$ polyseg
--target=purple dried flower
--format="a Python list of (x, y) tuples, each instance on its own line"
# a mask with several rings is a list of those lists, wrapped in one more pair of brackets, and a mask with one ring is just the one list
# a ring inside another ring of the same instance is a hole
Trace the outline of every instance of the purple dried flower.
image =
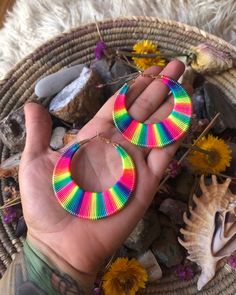
[(232, 255), (228, 257), (227, 262), (232, 268), (236, 269), (236, 257)]
[(16, 219), (17, 215), (13, 208), (14, 207), (8, 207), (4, 209), (4, 222), (8, 224), (9, 223)]
[(96, 44), (95, 51), (94, 49), (95, 56), (97, 59), (101, 59), (104, 54), (104, 52), (106, 48), (106, 44), (102, 41), (98, 41)]
[(181, 167), (177, 160), (172, 160), (169, 165), (168, 167), (168, 171), (171, 178), (175, 178), (180, 172), (181, 171)]
[(183, 265), (179, 264), (181, 265), (176, 266), (175, 270), (175, 274), (182, 280), (191, 280), (194, 276), (194, 274), (191, 266)]
[(93, 295), (100, 295), (101, 293), (101, 291), (99, 287), (95, 287), (93, 290)]

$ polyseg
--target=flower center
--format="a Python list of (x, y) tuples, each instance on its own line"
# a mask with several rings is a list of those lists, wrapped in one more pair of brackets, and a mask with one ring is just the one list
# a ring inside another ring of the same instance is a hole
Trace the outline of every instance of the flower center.
[(218, 164), (220, 160), (221, 157), (220, 156), (218, 152), (214, 149), (210, 150), (211, 153), (206, 156), (205, 159), (207, 164), (211, 166), (214, 166)]
[(132, 278), (120, 278), (119, 280), (119, 284), (122, 290), (125, 290), (127, 292), (131, 290), (133, 288), (134, 282)]

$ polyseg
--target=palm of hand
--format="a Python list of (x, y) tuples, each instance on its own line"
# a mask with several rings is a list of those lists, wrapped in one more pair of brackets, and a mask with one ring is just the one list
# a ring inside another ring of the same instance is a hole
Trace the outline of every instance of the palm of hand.
[[(86, 139), (94, 136), (98, 132), (124, 147), (134, 161), (136, 167), (137, 179), (135, 192), (127, 206), (116, 215), (97, 221), (83, 220), (69, 214), (60, 206), (53, 192), (51, 180), (54, 166), (61, 153), (50, 150), (48, 146), (50, 135), (50, 120), (48, 114), (40, 106), (33, 104), (27, 105), (25, 109), (26, 113), (27, 141), (20, 168), (20, 185), (25, 219), (28, 226), (28, 237), (32, 237), (34, 240), (41, 241), (51, 248), (77, 269), (90, 273), (125, 240), (150, 204), (156, 190), (159, 181), (168, 163), (176, 149), (176, 144), (163, 149), (156, 149), (152, 150), (142, 149), (131, 144), (122, 137), (113, 125), (111, 116), (113, 102), (112, 98), (98, 113), (78, 134), (78, 140)], [(86, 186), (87, 190), (99, 190), (112, 185), (118, 178), (120, 171), (118, 163), (119, 157), (114, 157), (115, 151), (104, 147), (104, 143), (94, 140), (88, 147), (85, 157), (80, 157), (80, 167), (87, 167), (78, 176), (81, 184)], [(135, 83), (136, 92), (138, 87), (145, 89), (147, 84), (151, 93), (157, 86), (157, 81), (151, 82), (151, 78), (138, 78)], [(172, 63), (172, 68), (176, 68), (169, 75), (174, 78), (179, 76), (182, 70), (179, 63)], [(156, 111), (150, 117), (150, 111), (147, 107), (145, 116), (139, 120), (153, 119), (161, 114)], [(134, 102), (130, 108), (130, 114), (138, 112), (138, 103), (135, 110)], [(170, 107), (167, 102), (163, 107), (164, 115), (169, 112)], [(149, 69), (156, 74), (160, 69)], [(165, 74), (171, 71), (166, 67)], [(163, 87), (163, 93), (168, 92)], [(35, 134), (39, 137), (35, 141)], [(103, 158), (98, 152), (103, 153)]]
[[(119, 246), (132, 229), (136, 222), (136, 219), (141, 217), (147, 207), (155, 191), (157, 180), (155, 176), (149, 168), (145, 159), (145, 153), (140, 149), (127, 142), (121, 135), (117, 133), (114, 127), (102, 120), (95, 118), (89, 123), (97, 127), (97, 120), (100, 120), (100, 128), (112, 141), (119, 142), (129, 153), (135, 162), (139, 181), (137, 182), (135, 195), (131, 200), (129, 206), (125, 207), (119, 214), (97, 221), (81, 220), (67, 213), (59, 204), (53, 192), (51, 179), (53, 170), (60, 153), (49, 150), (33, 160), (23, 159), (21, 166), (21, 190), (23, 198), (26, 200), (24, 204), (24, 213), (29, 229), (29, 234), (40, 240), (49, 242), (50, 247), (63, 252), (62, 248), (74, 250), (80, 245), (80, 252), (77, 259), (81, 261), (83, 257), (92, 257), (97, 263), (110, 254)], [(87, 181), (86, 185), (90, 187), (104, 179), (102, 185), (106, 187), (116, 179), (115, 175), (119, 173), (119, 166), (115, 157), (114, 163), (110, 163), (110, 168), (112, 173), (108, 174), (101, 168), (104, 164), (105, 156), (110, 154), (110, 149), (104, 149), (104, 145), (96, 140), (90, 144), (90, 154), (84, 159), (87, 163), (86, 171), (99, 171), (103, 175), (94, 175), (90, 178), (85, 172), (84, 181)], [(104, 158), (99, 155), (98, 161), (94, 162), (93, 152), (101, 147), (103, 145)], [(90, 128), (90, 134), (96, 134), (96, 129)], [(79, 136), (89, 133), (82, 130)], [(94, 266), (94, 261), (89, 262), (87, 258), (87, 262)], [(114, 157), (115, 150), (111, 151)], [(85, 166), (80, 161), (80, 166)], [(141, 196), (147, 196), (146, 200)], [(145, 182), (145, 186), (141, 185)], [(134, 220), (134, 212), (136, 216)], [(81, 157), (82, 162), (84, 157)]]

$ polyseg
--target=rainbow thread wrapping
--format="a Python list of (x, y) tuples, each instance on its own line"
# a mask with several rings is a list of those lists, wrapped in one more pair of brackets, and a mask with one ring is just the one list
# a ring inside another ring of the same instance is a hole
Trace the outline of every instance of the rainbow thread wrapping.
[(64, 152), (58, 161), (54, 169), (52, 183), (54, 192), (58, 200), (64, 209), (77, 217), (95, 220), (112, 215), (122, 208), (123, 208), (134, 190), (135, 180), (135, 171), (134, 164), (131, 158), (123, 148), (118, 145), (114, 145), (122, 160), (123, 171), (122, 175), (115, 185), (103, 192), (93, 192), (85, 191), (76, 184), (72, 177), (70, 169), (72, 158), (81, 146), (79, 143), (74, 143)]
[(130, 116), (126, 108), (125, 102), (126, 98), (126, 94), (129, 88), (128, 84), (126, 84), (122, 87), (117, 96), (115, 101), (113, 113), (113, 119), (116, 127), (126, 139), (134, 144), (147, 147), (162, 147), (176, 141), (182, 137), (187, 131), (189, 129), (192, 112), (192, 105), (190, 97), (180, 84), (166, 76), (161, 76), (160, 80), (170, 89), (173, 94), (174, 100), (174, 107), (169, 116), (162, 121), (154, 124), (147, 124), (136, 121)]

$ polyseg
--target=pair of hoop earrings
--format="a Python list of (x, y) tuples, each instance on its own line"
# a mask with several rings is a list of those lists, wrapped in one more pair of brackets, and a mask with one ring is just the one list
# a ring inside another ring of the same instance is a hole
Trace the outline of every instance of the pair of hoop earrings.
[[(77, 217), (94, 220), (100, 219), (111, 215), (122, 209), (129, 199), (133, 192), (135, 187), (135, 167), (132, 159), (124, 149), (118, 144), (110, 141), (100, 136), (96, 137), (108, 143), (112, 143), (122, 160), (122, 165), (123, 171), (119, 180), (111, 187), (102, 192), (92, 192), (86, 191), (79, 187), (74, 180), (71, 173), (71, 162), (73, 157), (82, 145), (90, 141), (91, 139), (86, 140), (79, 143), (74, 143), (61, 155), (54, 168), (52, 184), (54, 192), (59, 202), (65, 210)], [(169, 88), (173, 95), (174, 99), (174, 108), (168, 117), (159, 123), (151, 124), (147, 124), (136, 121), (129, 114), (126, 107), (126, 95), (130, 87), (126, 83), (120, 90), (114, 103), (113, 118), (115, 126), (124, 137), (133, 144), (151, 148), (165, 146), (179, 140), (187, 131), (190, 125), (192, 110), (191, 100), (188, 94), (179, 83), (166, 76), (161, 76), (147, 75), (143, 74), (143, 76), (148, 76), (152, 78), (159, 78)]]

